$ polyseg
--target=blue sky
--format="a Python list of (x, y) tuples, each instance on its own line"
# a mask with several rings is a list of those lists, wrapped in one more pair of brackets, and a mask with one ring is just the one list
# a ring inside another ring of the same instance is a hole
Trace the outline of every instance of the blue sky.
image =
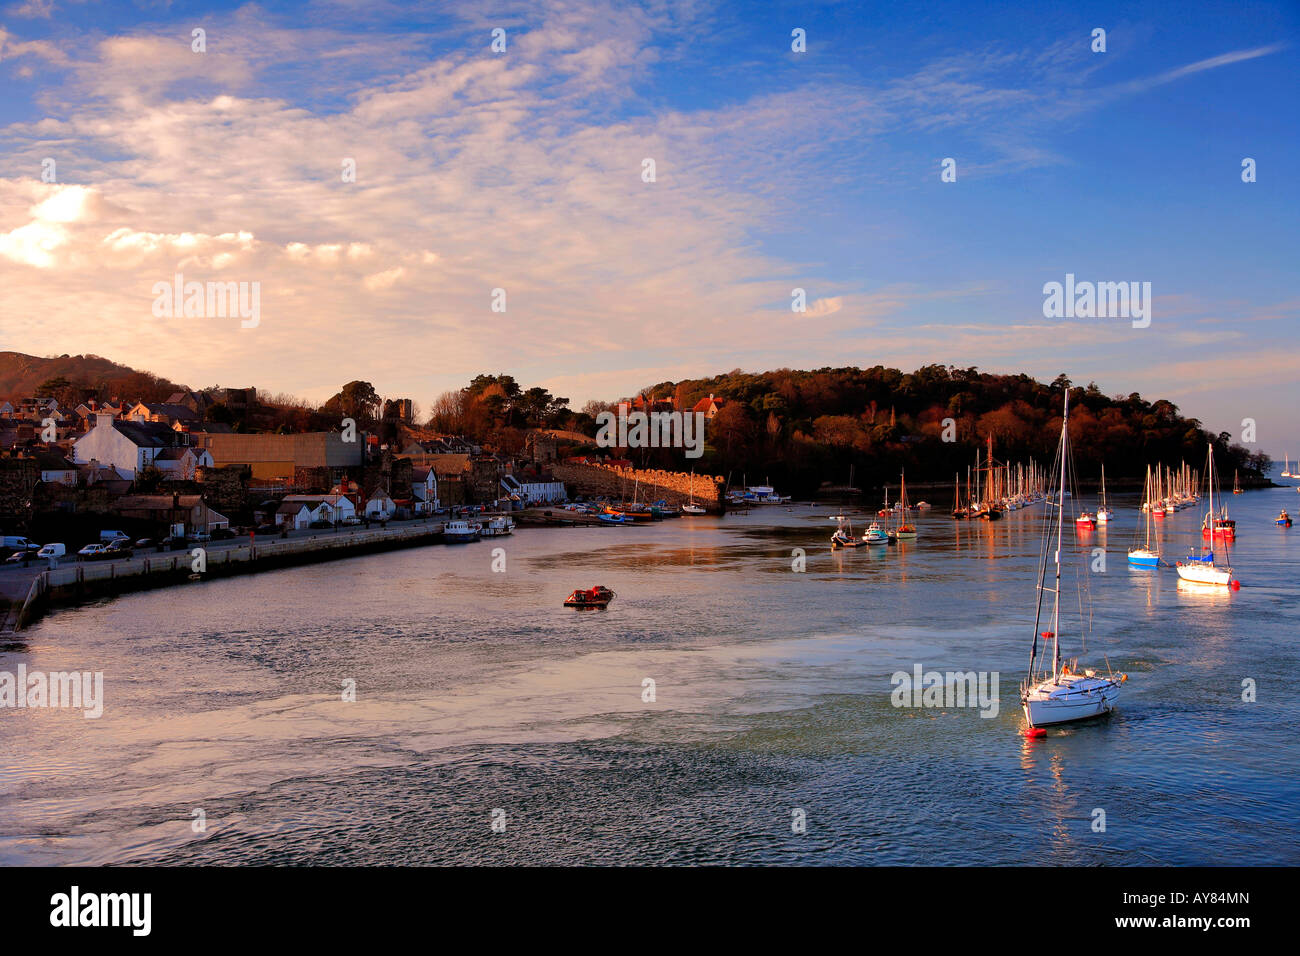
[[(768, 4), (528, 2), (463, 6), (368, 3), (120, 4), (27, 1), (0, 6), (0, 347), (42, 354), (91, 351), (193, 384), (252, 384), (322, 400), (353, 376), (424, 403), (484, 370), (507, 371), (574, 399), (616, 398), (656, 381), (744, 368), (948, 364), (1098, 382), (1104, 390), (1168, 398), (1218, 431), (1254, 417), (1264, 450), (1299, 454), (1296, 253), (1300, 7), (1295, 4)], [(250, 330), (223, 318), (159, 319), (150, 315), (151, 285), (182, 270), (187, 278), (260, 282), (263, 320)], [(1069, 273), (1091, 281), (1150, 281), (1155, 302), (1149, 329), (1119, 319), (1044, 319), (1042, 286)], [(807, 289), (809, 312), (790, 313), (791, 288)], [(341, 158), (357, 159), (357, 182), (339, 182)], [(496, 26), (508, 31), (505, 55), (487, 49)], [(507, 289), (507, 312), (489, 311), (491, 289)], [(190, 51), (192, 27), (207, 30), (207, 53)], [(58, 160), (57, 183), (41, 182), (42, 158)], [(1242, 158), (1257, 160), (1258, 182), (1241, 182)], [(956, 159), (957, 182), (940, 182), (942, 158)], [(807, 31), (807, 53), (790, 51), (793, 28)], [(656, 159), (656, 183), (640, 181), (643, 158)], [(1106, 29), (1106, 52), (1091, 51), (1095, 27)]]

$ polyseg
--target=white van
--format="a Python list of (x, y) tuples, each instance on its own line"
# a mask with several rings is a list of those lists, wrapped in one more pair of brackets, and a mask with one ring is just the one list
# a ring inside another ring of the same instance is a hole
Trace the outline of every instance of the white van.
[(36, 554), (36, 558), (58, 558), (66, 556), (66, 546), (62, 543), (51, 543), (43, 546)]
[(106, 544), (120, 538), (129, 540), (128, 536), (123, 532), (118, 530), (101, 530), (99, 537), (100, 542)]
[(25, 537), (19, 536), (5, 536), (2, 543), (2, 547), (13, 550), (34, 550), (39, 546)]

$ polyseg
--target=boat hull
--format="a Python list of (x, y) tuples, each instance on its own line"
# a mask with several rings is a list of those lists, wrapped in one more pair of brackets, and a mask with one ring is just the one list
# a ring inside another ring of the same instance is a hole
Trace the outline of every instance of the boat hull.
[(1040, 727), (1057, 725), (1095, 718), (1109, 713), (1116, 705), (1120, 692), (1121, 680), (1073, 675), (1058, 682), (1045, 681), (1031, 689), (1022, 699), (1022, 707), (1030, 727)]
[(1177, 566), (1178, 575), (1183, 580), (1201, 584), (1230, 585), (1232, 578), (1232, 569), (1219, 568), (1209, 563), (1195, 562), (1179, 562)]
[(1159, 566), (1160, 562), (1160, 558), (1158, 554), (1140, 549), (1128, 553), (1128, 562), (1134, 566), (1155, 568)]

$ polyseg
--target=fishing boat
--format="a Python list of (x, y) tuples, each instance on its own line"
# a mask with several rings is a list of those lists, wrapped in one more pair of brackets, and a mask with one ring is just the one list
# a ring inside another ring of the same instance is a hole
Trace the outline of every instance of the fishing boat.
[[(1216, 561), (1214, 539), (1226, 540), (1216, 532), (1210, 539), (1210, 544), (1198, 552), (1194, 550), (1182, 561), (1177, 562), (1177, 569), (1180, 579), (1199, 584), (1211, 584), (1235, 587), (1239, 584), (1232, 579), (1233, 571), (1231, 567), (1219, 565)], [(1214, 466), (1213, 445), (1209, 445), (1207, 476), (1208, 510), (1205, 519), (1204, 529), (1208, 530), (1216, 519), (1214, 512)]]
[(574, 608), (606, 608), (616, 596), (615, 592), (603, 586), (598, 586), (587, 589), (576, 589), (564, 600), (564, 606)]
[[(1070, 460), (1068, 449), (1068, 392), (1065, 398), (1059, 452), (1060, 486), (1055, 509), (1050, 511), (1045, 531), (1037, 585), (1037, 607), (1028, 673), (1021, 687), (1021, 703), (1029, 728), (1039, 736), (1043, 733), (1040, 728), (1092, 718), (1109, 713), (1117, 703), (1121, 687), (1128, 675), (1108, 673), (1104, 676), (1091, 669), (1078, 670), (1076, 661), (1062, 663), (1060, 641), (1061, 613), (1061, 566), (1066, 475)], [(1046, 594), (1051, 594), (1050, 629), (1042, 629)], [(1054, 579), (1050, 587), (1047, 581), (1049, 562), (1054, 568)], [(1047, 668), (1047, 647), (1051, 644), (1051, 669)], [(1043, 659), (1040, 664), (1039, 641), (1043, 642)]]
[(907, 520), (907, 502), (905, 484), (905, 474), (900, 473), (900, 488), (899, 513), (901, 522), (895, 531), (895, 538), (905, 540), (915, 539), (917, 535), (916, 527)]
[(1288, 528), (1292, 526), (1292, 520), (1287, 511), (1283, 508), (1275, 520), (1275, 524)]
[(480, 530), (478, 525), (473, 525), (465, 519), (452, 519), (445, 524), (443, 532), (443, 540), (447, 543), (468, 543), (479, 539)]
[(833, 550), (843, 548), (853, 549), (859, 547), (863, 542), (854, 536), (850, 519), (841, 514), (834, 516), (831, 520), (837, 521), (837, 528), (831, 537), (831, 545)]
[(486, 524), (481, 527), (480, 537), (501, 537), (511, 535), (516, 527), (513, 522), (508, 516), (497, 515), (489, 518)]
[(1113, 512), (1107, 507), (1105, 484), (1105, 479), (1104, 462), (1101, 467), (1101, 479), (1100, 504), (1096, 513), (1096, 522), (1098, 525), (1107, 524), (1113, 516)]
[[(1148, 508), (1145, 511), (1145, 540), (1142, 546), (1131, 548), (1128, 553), (1128, 562), (1133, 565), (1141, 567), (1159, 567), (1161, 558), (1159, 540), (1159, 535), (1155, 536), (1153, 546), (1152, 524), (1155, 516), (1152, 509)], [(1144, 501), (1150, 504), (1150, 496), (1153, 492), (1153, 480), (1150, 467), (1148, 465), (1144, 487)]]
[(1082, 530), (1093, 530), (1097, 525), (1097, 518), (1092, 514), (1088, 512), (1082, 512), (1075, 518), (1076, 528)]

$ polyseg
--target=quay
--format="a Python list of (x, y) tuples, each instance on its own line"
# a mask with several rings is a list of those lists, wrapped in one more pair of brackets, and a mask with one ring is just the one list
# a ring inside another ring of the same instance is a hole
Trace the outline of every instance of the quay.
[[(272, 570), (442, 542), (443, 522), (422, 522), (395, 528), (343, 531), (284, 539), (270, 537), (252, 542), (211, 542), (183, 550), (158, 553), (111, 562), (68, 563), (54, 568), (6, 571), (0, 578), (0, 603), (0, 625), (0, 634), (21, 631), (54, 606), (79, 604), (132, 591), (180, 585), (199, 580)], [(204, 571), (195, 572), (193, 549), (203, 548)]]

